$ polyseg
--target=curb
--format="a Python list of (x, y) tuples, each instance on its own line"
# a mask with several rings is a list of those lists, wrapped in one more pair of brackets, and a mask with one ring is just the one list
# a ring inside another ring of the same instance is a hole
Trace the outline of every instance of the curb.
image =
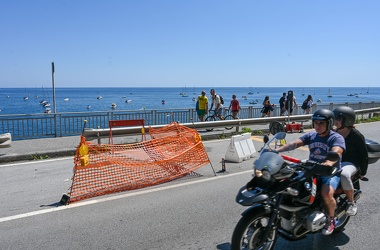
[(26, 161), (30, 161), (48, 159), (62, 157), (66, 157), (70, 156), (74, 157), (75, 155), (76, 149), (66, 149), (68, 150), (63, 150), (51, 152), (40, 152), (25, 154), (8, 155), (0, 156), (1, 162), (4, 163), (19, 162)]

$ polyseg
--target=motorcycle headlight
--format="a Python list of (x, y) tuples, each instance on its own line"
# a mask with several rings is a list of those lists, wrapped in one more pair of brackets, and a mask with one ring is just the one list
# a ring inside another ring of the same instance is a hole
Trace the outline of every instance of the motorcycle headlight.
[(259, 170), (254, 168), (254, 175), (252, 176), (263, 179), (265, 181), (269, 181), (271, 178), (271, 174), (266, 170)]
[(259, 178), (262, 177), (263, 174), (261, 170), (255, 169), (254, 170), (254, 175)]

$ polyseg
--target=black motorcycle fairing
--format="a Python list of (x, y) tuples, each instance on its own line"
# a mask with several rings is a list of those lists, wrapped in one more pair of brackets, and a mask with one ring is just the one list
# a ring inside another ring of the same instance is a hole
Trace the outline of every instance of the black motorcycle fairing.
[(256, 204), (246, 209), (242, 214), (242, 216), (246, 217), (250, 217), (256, 214), (259, 214), (264, 213), (268, 214), (272, 212), (271, 209), (267, 209), (267, 207), (261, 204)]
[(251, 190), (257, 187), (265, 189), (269, 187), (274, 183), (273, 181), (269, 179), (269, 181), (267, 178), (263, 178), (255, 176), (246, 184), (246, 188), (249, 190)]
[(263, 194), (261, 190), (259, 189), (254, 189), (248, 190), (244, 185), (239, 191), (236, 197), (236, 202), (243, 206), (251, 206), (256, 203), (260, 203), (269, 199), (269, 197), (267, 194)]

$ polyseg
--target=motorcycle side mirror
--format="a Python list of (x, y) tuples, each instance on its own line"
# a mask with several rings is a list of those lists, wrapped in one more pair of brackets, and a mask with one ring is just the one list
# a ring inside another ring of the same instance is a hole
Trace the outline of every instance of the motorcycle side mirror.
[(275, 134), (274, 137), (278, 140), (280, 140), (285, 139), (286, 135), (286, 133), (284, 132), (279, 132)]
[(338, 153), (333, 151), (329, 151), (327, 154), (327, 155), (326, 159), (332, 161), (338, 161), (339, 159), (340, 158)]
[(270, 140), (269, 139), (268, 135), (264, 135), (264, 136), (263, 140), (265, 144), (266, 143)]

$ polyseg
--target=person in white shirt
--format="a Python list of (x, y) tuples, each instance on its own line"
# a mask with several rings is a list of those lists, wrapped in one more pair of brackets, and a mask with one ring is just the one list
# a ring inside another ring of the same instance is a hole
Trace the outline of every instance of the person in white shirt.
[(214, 89), (211, 89), (210, 92), (212, 100), (211, 105), (210, 111), (214, 106), (215, 108), (215, 115), (221, 119), (222, 120), (225, 118), (222, 116), (223, 106), (220, 99), (219, 95), (217, 95)]

